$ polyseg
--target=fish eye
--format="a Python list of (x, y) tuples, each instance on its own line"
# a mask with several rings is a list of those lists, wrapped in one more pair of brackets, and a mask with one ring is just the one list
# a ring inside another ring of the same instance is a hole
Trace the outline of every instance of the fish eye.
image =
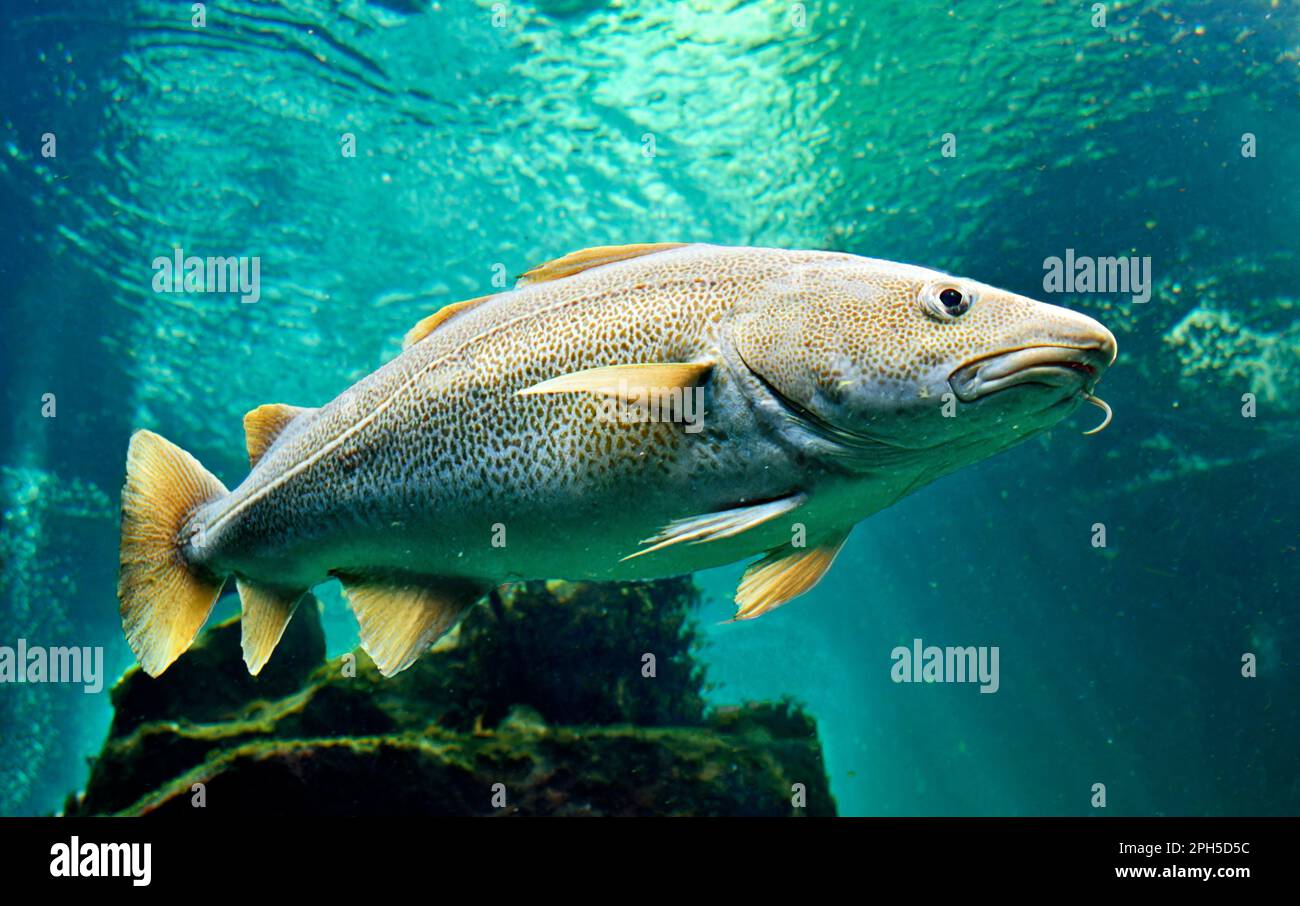
[(974, 291), (950, 282), (943, 282), (929, 285), (922, 291), (922, 301), (928, 313), (941, 320), (952, 320), (966, 313), (974, 303), (977, 295)]

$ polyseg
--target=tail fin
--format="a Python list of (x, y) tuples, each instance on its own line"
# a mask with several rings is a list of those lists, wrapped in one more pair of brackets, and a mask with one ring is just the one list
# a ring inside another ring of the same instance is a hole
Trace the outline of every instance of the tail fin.
[(226, 488), (188, 453), (152, 432), (138, 431), (132, 436), (128, 452), (126, 482), (123, 488), (118, 596), (125, 635), (143, 670), (152, 677), (161, 674), (193, 641), (221, 591), (224, 580), (197, 570), (183, 557), (181, 531), (192, 512), (203, 503), (229, 493)]

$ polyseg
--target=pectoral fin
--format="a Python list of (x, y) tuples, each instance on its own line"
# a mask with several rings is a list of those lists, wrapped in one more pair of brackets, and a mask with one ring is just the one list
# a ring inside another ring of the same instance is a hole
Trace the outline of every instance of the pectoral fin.
[(669, 524), (655, 536), (646, 539), (641, 543), (653, 545), (621, 558), (625, 561), (679, 543), (697, 544), (731, 537), (760, 525), (791, 511), (803, 503), (807, 497), (802, 493), (796, 493), (785, 497), (759, 504), (731, 509), (678, 520)]
[(738, 588), (735, 599), (738, 608), (734, 620), (746, 620), (755, 618), (812, 589), (828, 571), (847, 537), (849, 531), (844, 531), (813, 547), (797, 548), (788, 545), (770, 552), (766, 557), (750, 566), (745, 573)]
[(529, 395), (585, 392), (628, 400), (645, 400), (672, 390), (699, 386), (706, 381), (713, 367), (711, 362), (696, 363), (657, 363), (605, 366), (562, 375), (519, 391), (516, 395)]
[(359, 623), (361, 645), (384, 676), (391, 676), (407, 668), (440, 637), (454, 626), (466, 610), (492, 587), (488, 584), (471, 580), (431, 577), (368, 576), (364, 577), (339, 575), (344, 592)]
[(258, 584), (242, 579), (237, 579), (237, 586), (241, 602), (241, 642), (244, 659), (250, 674), (256, 676), (265, 665), (283, 635), (288, 623), (306, 590), (284, 590)]

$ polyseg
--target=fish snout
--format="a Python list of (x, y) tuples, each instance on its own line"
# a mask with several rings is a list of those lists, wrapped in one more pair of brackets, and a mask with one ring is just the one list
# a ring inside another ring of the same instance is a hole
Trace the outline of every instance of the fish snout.
[(1084, 355), (1084, 363), (1094, 371), (1094, 379), (1088, 384), (1088, 390), (1100, 378), (1101, 374), (1113, 364), (1117, 357), (1117, 341), (1113, 333), (1097, 320), (1077, 312), (1070, 312), (1073, 316), (1070, 330), (1057, 340), (1064, 346), (1078, 348)]
[(1055, 337), (1049, 342), (1010, 347), (969, 360), (951, 373), (949, 383), (956, 396), (964, 402), (970, 402), (1008, 388), (1032, 384), (1052, 388), (1063, 388), (1068, 396), (1081, 392), (1088, 395), (1103, 373), (1117, 358), (1117, 343), (1115, 337), (1105, 326), (1090, 318), (1079, 314), (1077, 328), (1067, 336)]
[(1088, 342), (1082, 345), (1095, 345), (1100, 356), (1105, 359), (1103, 370), (1113, 364), (1117, 357), (1117, 341), (1112, 332), (1102, 324), (1094, 319), (1082, 316), (1088, 323)]

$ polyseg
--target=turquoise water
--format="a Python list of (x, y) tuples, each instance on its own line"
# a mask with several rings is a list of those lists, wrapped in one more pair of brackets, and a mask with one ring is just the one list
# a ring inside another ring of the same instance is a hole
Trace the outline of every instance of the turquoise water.
[[(1, 29), (0, 188), (4, 418), (0, 420), (0, 643), (103, 645), (110, 682), (131, 662), (116, 613), (117, 500), (129, 432), (147, 427), (182, 445), (231, 486), (246, 472), (241, 415), (264, 401), (318, 405), (395, 354), (408, 327), (442, 305), (494, 290), (492, 280), (584, 246), (664, 240), (833, 249), (928, 265), (1042, 298), (1045, 260), (1066, 254), (1150, 257), (1151, 301), (1135, 305), (1129, 293), (1064, 293), (1047, 298), (1098, 317), (1118, 336), (1121, 357), (1099, 388), (1116, 413), (1104, 434), (1081, 437), (1099, 413), (1080, 412), (1048, 434), (949, 477), (859, 525), (831, 575), (811, 594), (753, 623), (723, 625), (742, 565), (701, 575), (707, 660), (717, 702), (794, 695), (817, 717), (837, 806), (843, 814), (1092, 814), (1092, 784), (1107, 784), (1106, 814), (1295, 814), (1300, 803), (1297, 622), (1300, 389), (1300, 185), (1300, 9), (1287, 2), (1109, 4), (1102, 28), (1090, 4), (681, 2), (209, 3), (200, 28), (186, 3), (12, 1)], [(0, 685), (0, 813), (52, 812), (82, 781), (111, 716), (106, 696), (64, 686)], [(891, 650), (913, 641), (1000, 648), (1000, 688), (891, 682)], [(261, 299), (249, 305), (226, 293), (156, 294), (150, 262), (179, 248), (188, 254), (260, 257)], [(355, 644), (355, 627), (334, 588), (322, 590), (333, 652)], [(1242, 677), (1242, 655), (1256, 656), (1257, 676)]]

